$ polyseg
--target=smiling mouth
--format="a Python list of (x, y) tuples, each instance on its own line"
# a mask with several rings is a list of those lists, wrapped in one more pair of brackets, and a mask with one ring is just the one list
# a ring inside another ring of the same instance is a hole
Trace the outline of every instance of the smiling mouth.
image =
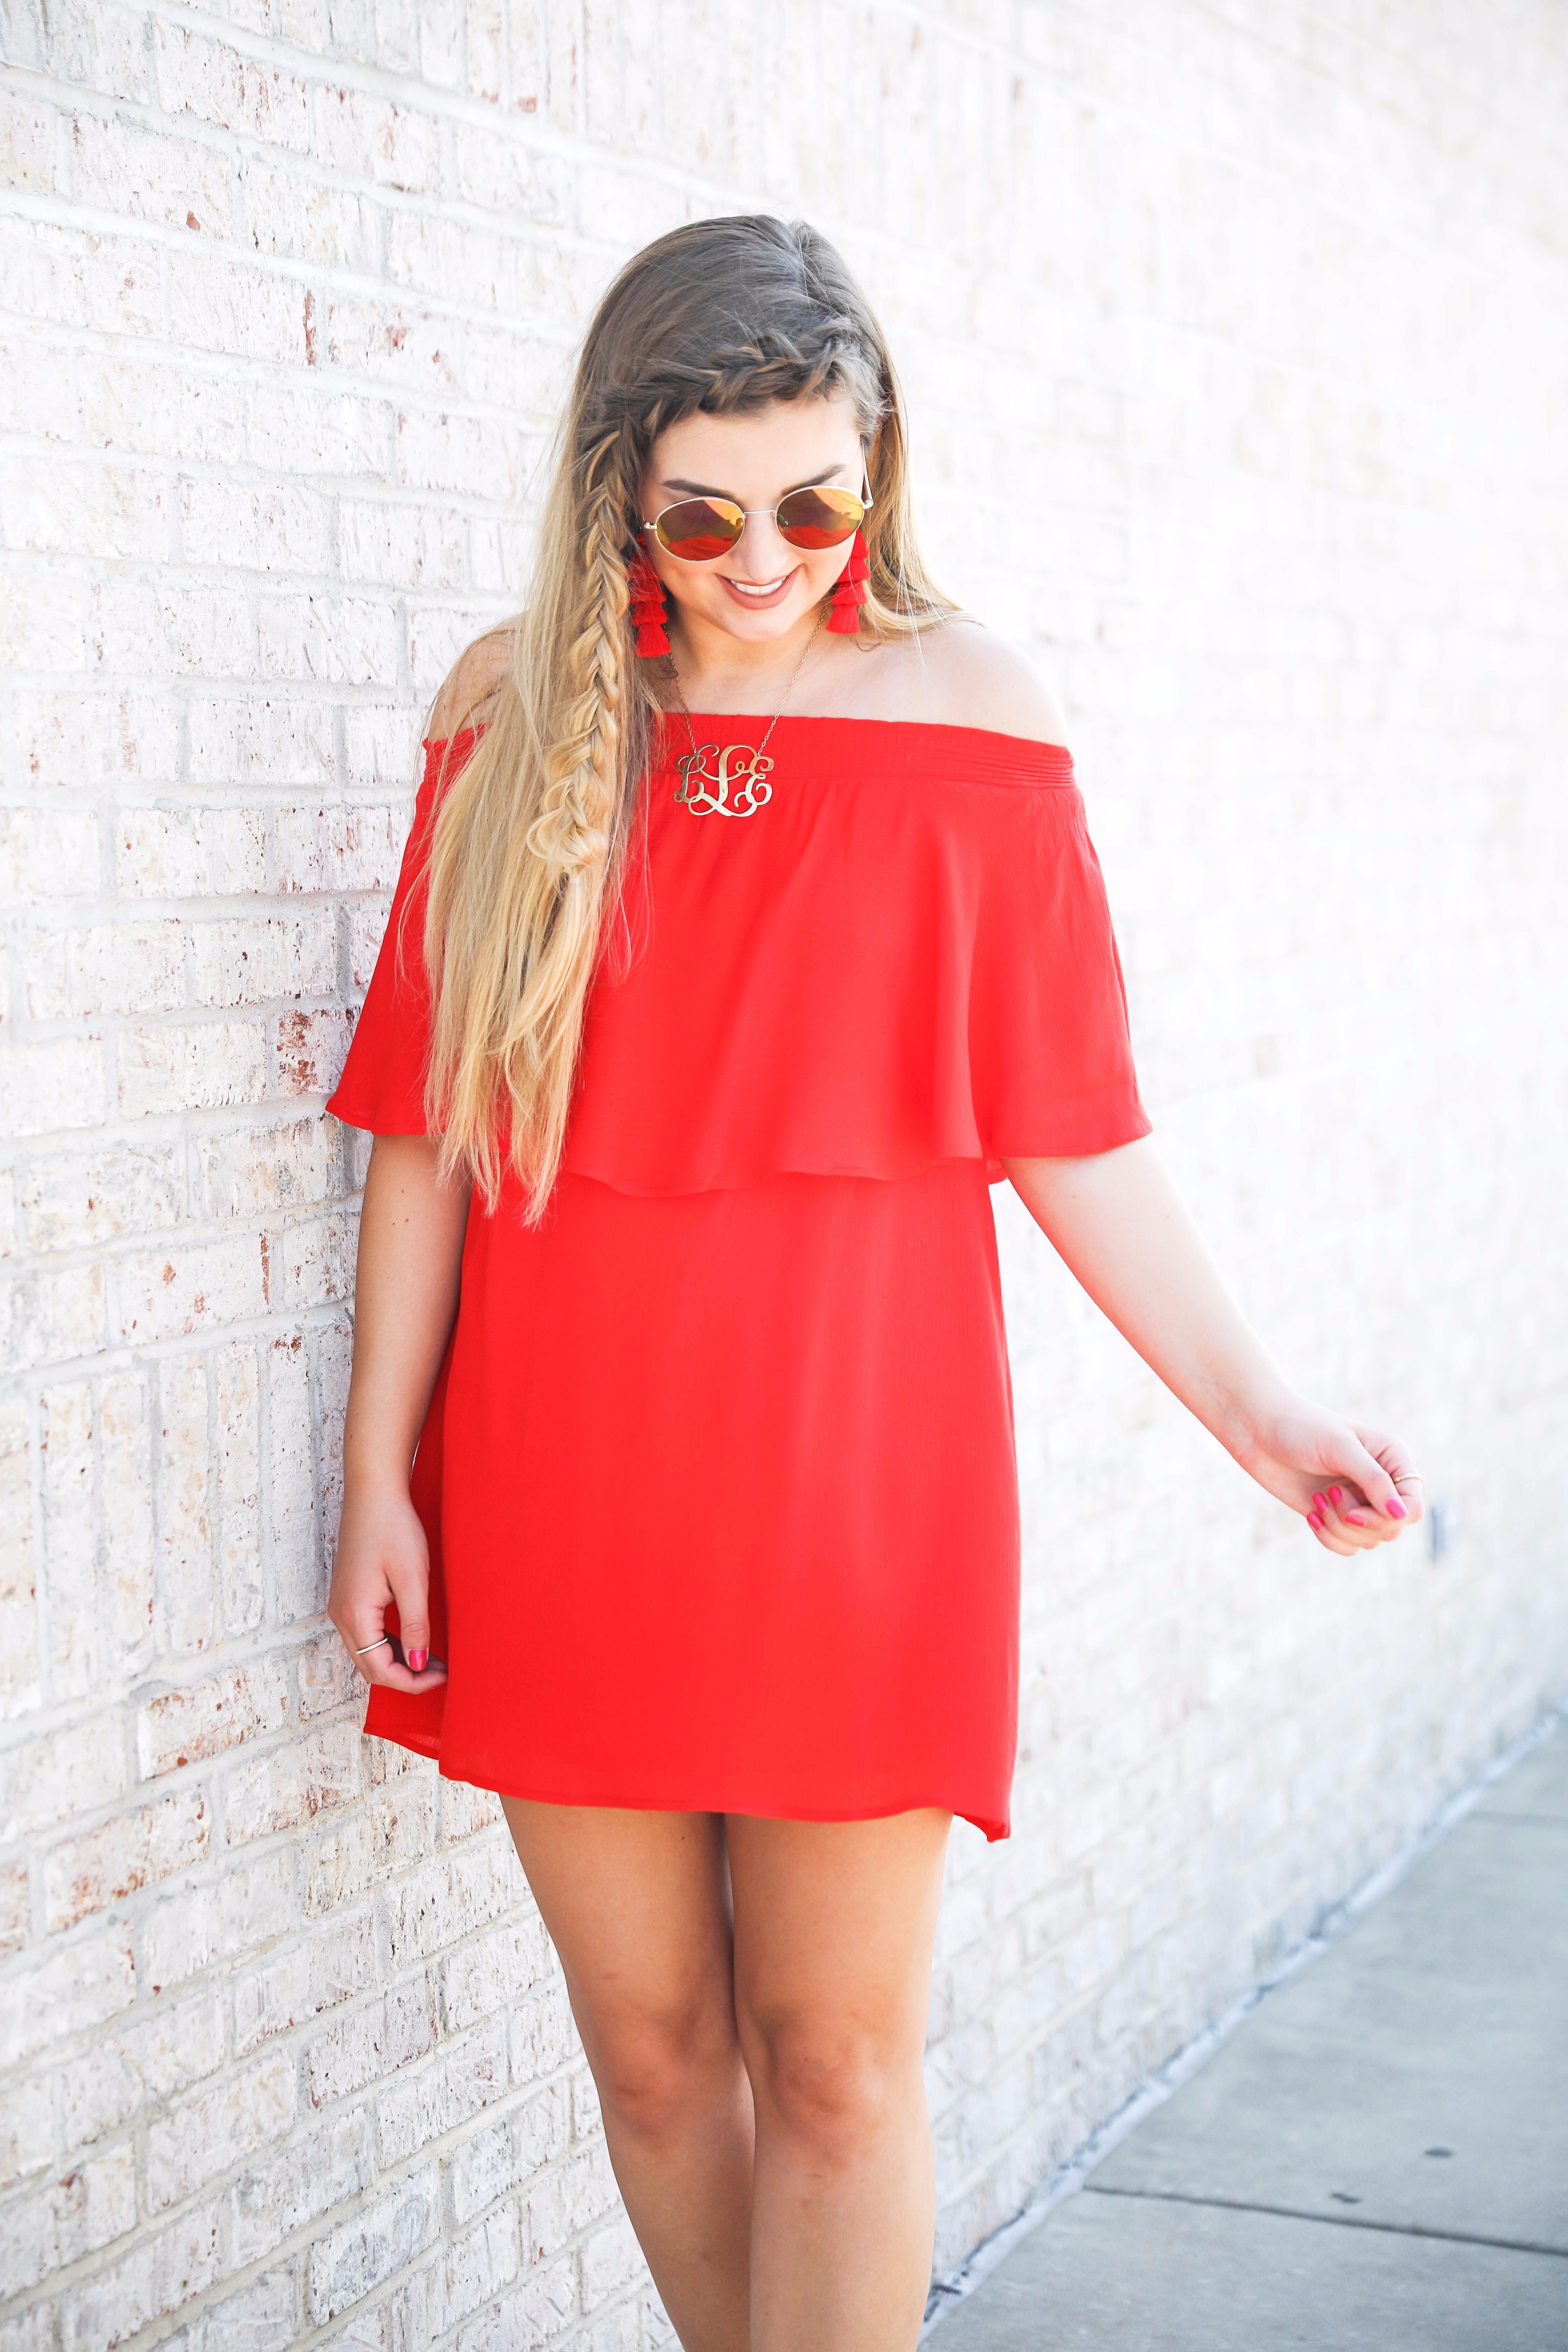
[(737, 600), (753, 606), (764, 606), (779, 601), (792, 584), (799, 567), (793, 567), (790, 572), (770, 582), (759, 583), (740, 582), (726, 575), (720, 575), (724, 586)]

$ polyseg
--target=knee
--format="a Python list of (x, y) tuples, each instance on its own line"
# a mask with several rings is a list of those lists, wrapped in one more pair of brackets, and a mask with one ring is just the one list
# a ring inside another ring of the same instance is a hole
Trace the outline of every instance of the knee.
[(880, 2030), (855, 2018), (789, 2015), (758, 2023), (746, 2043), (761, 2127), (765, 2118), (816, 2162), (835, 2168), (853, 2163), (891, 2127), (904, 2128), (912, 2109), (921, 2105), (921, 2048), (905, 2034)]
[(603, 2107), (626, 2133), (650, 2143), (669, 2142), (700, 2126), (734, 2096), (742, 2071), (732, 2031), (726, 2032), (721, 2021), (690, 2011), (637, 2012), (596, 2021), (588, 2053)]

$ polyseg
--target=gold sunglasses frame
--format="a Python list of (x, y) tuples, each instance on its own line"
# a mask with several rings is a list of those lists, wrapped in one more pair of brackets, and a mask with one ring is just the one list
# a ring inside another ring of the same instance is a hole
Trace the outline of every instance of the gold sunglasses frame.
[[(650, 521), (645, 521), (640, 527), (641, 532), (654, 535), (662, 550), (675, 561), (695, 564), (717, 562), (739, 545), (743, 535), (745, 520), (757, 514), (768, 514), (776, 518), (780, 507), (790, 498), (803, 493), (789, 492), (771, 509), (745, 509), (733, 500), (721, 501), (694, 497), (670, 502)], [(658, 535), (658, 525), (665, 515), (681, 506), (699, 503), (723, 504), (735, 508), (742, 516), (742, 530), (729, 546), (713, 556), (693, 557), (681, 556)], [(876, 501), (870, 491), (868, 468), (864, 475), (862, 492), (849, 494), (858, 498), (862, 510), (860, 519), (846, 537), (851, 539)], [(803, 491), (835, 488), (830, 484), (803, 485)], [(831, 550), (795, 550), (800, 552), (831, 551)], [(831, 548), (842, 547), (844, 541), (831, 542)], [(784, 545), (794, 544), (786, 539)]]

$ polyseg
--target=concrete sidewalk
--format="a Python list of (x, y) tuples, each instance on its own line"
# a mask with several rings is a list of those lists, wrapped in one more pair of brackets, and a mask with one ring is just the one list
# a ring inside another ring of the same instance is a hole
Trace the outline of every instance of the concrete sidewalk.
[(1341, 1942), (1258, 2008), (1211, 2062), (1155, 2111), (931, 2333), (936, 2352), (1568, 2352), (1568, 1737), (1559, 1731), (1485, 1796)]

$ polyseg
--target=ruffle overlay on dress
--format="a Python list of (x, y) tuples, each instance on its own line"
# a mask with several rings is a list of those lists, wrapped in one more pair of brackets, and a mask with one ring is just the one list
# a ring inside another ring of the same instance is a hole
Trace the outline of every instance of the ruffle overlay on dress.
[[(1128, 1042), (1124, 988), (1101, 877), (1068, 751), (1059, 747), (961, 727), (786, 718), (773, 731), (773, 797), (750, 816), (692, 813), (673, 796), (684, 734), (664, 726), (615, 938), (591, 1001), (564, 1169), (634, 1193), (669, 1194), (753, 1185), (781, 1172), (903, 1178), (946, 1160), (982, 1159), (994, 1180), (1004, 1158), (1090, 1153), (1147, 1130)], [(422, 978), (423, 850), (440, 779), (460, 766), (470, 743), (431, 744), (387, 938), (401, 941), (402, 972), (384, 955), (366, 998), (357, 1049), (329, 1107), (341, 1118), (380, 1132), (422, 1132), (428, 1006)], [(698, 741), (742, 740), (757, 722), (695, 714)]]

